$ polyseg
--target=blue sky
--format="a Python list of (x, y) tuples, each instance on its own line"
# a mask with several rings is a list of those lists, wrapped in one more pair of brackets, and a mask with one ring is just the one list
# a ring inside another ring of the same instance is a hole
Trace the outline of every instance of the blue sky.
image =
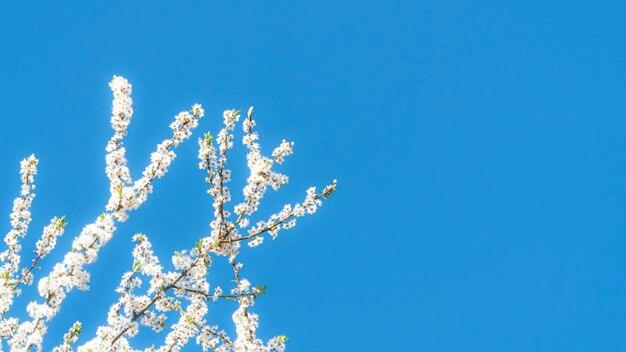
[[(197, 132), (219, 130), (221, 110), (255, 105), (263, 145), (267, 152), (284, 138), (295, 141), (295, 153), (281, 169), (292, 178), (285, 190), (268, 196), (264, 214), (302, 198), (305, 188), (339, 179), (339, 192), (313, 217), (304, 218), (296, 229), (244, 254), (247, 266), (243, 274), (256, 284), (269, 284), (268, 294), (254, 307), (261, 317), (260, 336), (289, 335), (289, 351), (625, 351), (626, 303), (626, 146), (624, 93), (626, 89), (623, 7), (607, 2), (549, 2), (450, 1), (342, 2), (321, 0), (313, 2), (179, 1), (25, 2), (5, 4), (0, 14), (0, 94), (2, 127), (0, 131), (0, 208), (7, 231), (12, 199), (19, 189), (18, 161), (33, 152), (41, 159), (29, 249), (42, 226), (54, 215), (66, 215), (70, 224), (54, 255), (44, 261), (44, 271), (69, 248), (73, 236), (102, 211), (108, 195), (103, 149), (110, 135), (109, 118), (111, 96), (106, 84), (114, 74), (127, 76), (134, 88), (135, 113), (126, 143), (131, 170), (137, 176), (157, 143), (168, 135), (168, 124), (176, 113), (199, 101), (208, 113)], [(131, 264), (131, 235), (146, 232), (164, 261), (173, 250), (189, 247), (198, 237), (207, 234), (212, 210), (197, 163), (195, 140), (185, 144), (166, 178), (158, 181), (151, 199), (122, 226), (92, 269), (92, 291), (73, 292), (49, 331), (46, 350), (60, 342), (63, 333), (77, 318), (85, 322), (85, 335), (91, 336), (116, 297), (112, 291)], [(208, 317), (231, 332), (229, 304), (213, 306)], [(233, 161), (235, 195), (246, 176), (243, 155)], [(217, 266), (211, 278), (222, 283), (230, 278)], [(146, 346), (154, 336), (146, 333), (136, 340)]]

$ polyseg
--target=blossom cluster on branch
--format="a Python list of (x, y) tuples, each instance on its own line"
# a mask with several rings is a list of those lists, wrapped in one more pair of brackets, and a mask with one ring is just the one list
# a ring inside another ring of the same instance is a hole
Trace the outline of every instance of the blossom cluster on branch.
[[(132, 267), (123, 275), (116, 291), (120, 296), (110, 307), (105, 324), (98, 327), (95, 336), (81, 338), (82, 325), (79, 321), (72, 325), (54, 352), (149, 351), (179, 351), (188, 344), (196, 344), (203, 351), (254, 351), (275, 352), (284, 351), (287, 338), (281, 335), (266, 341), (257, 336), (259, 316), (252, 311), (257, 299), (266, 293), (267, 286), (253, 285), (242, 273), (243, 265), (239, 257), (243, 244), (257, 248), (268, 234), (274, 240), (280, 232), (295, 227), (297, 218), (315, 212), (336, 189), (336, 181), (319, 191), (314, 187), (309, 188), (301, 202), (286, 205), (267, 218), (252, 223), (252, 219), (268, 189), (278, 190), (288, 182), (288, 177), (273, 169), (293, 153), (293, 143), (284, 141), (268, 156), (262, 155), (252, 107), (242, 121), (242, 143), (247, 149), (248, 178), (243, 190), (243, 201), (231, 207), (230, 172), (228, 165), (229, 150), (234, 147), (234, 131), (241, 118), (240, 110), (226, 110), (223, 114), (223, 127), (215, 137), (208, 133), (198, 140), (199, 167), (206, 173), (207, 192), (212, 200), (213, 212), (209, 233), (187, 249), (176, 251), (171, 258), (171, 271), (155, 254), (148, 236), (140, 233), (133, 236)], [(23, 288), (33, 284), (35, 271), (40, 268), (42, 260), (55, 248), (58, 237), (63, 235), (67, 224), (65, 217), (54, 217), (43, 230), (29, 265), (22, 266), (20, 240), (26, 236), (31, 219), (30, 207), (34, 199), (38, 160), (33, 154), (21, 162), (20, 172), (22, 184), (20, 195), (14, 200), (11, 216), (11, 228), (4, 238), (6, 249), (0, 253), (0, 351), (8, 347), (10, 351), (41, 351), (48, 326), (61, 309), (63, 303), (74, 289), (89, 290), (90, 275), (86, 267), (96, 260), (100, 252), (116, 233), (116, 223), (127, 221), (130, 212), (140, 207), (152, 192), (154, 180), (165, 175), (176, 156), (175, 147), (190, 137), (205, 112), (198, 103), (178, 114), (170, 125), (172, 136), (158, 144), (140, 178), (134, 180), (129, 169), (123, 142), (133, 113), (130, 83), (122, 77), (114, 76), (109, 85), (113, 93), (111, 124), (114, 132), (106, 147), (106, 174), (109, 180), (110, 197), (102, 213), (73, 239), (71, 248), (46, 276), (39, 279), (37, 289), (41, 299), (27, 304), (28, 319), (18, 320), (10, 311), (16, 298), (20, 297)], [(235, 333), (232, 337), (223, 329), (210, 323), (208, 317), (209, 305), (219, 300), (229, 301), (234, 305), (232, 317)], [(208, 282), (208, 274), (214, 260), (225, 260), (232, 268), (232, 279), (221, 286)], [(166, 333), (162, 342), (145, 349), (132, 347), (132, 340), (143, 328)]]

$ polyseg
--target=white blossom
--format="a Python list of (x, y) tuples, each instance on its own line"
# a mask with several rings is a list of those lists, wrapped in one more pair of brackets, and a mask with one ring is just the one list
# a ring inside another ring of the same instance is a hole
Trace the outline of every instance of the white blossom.
[[(266, 232), (275, 240), (280, 231), (295, 227), (297, 218), (316, 212), (322, 204), (336, 189), (336, 181), (318, 193), (315, 187), (308, 188), (303, 202), (285, 205), (266, 219), (252, 220), (269, 188), (278, 190), (288, 182), (288, 177), (273, 170), (293, 153), (293, 143), (284, 140), (267, 156), (262, 155), (252, 107), (243, 122), (243, 143), (247, 149), (246, 157), (249, 174), (243, 189), (243, 201), (231, 207), (229, 150), (234, 147), (234, 131), (240, 119), (240, 110), (226, 110), (223, 114), (223, 127), (214, 138), (209, 132), (199, 139), (198, 166), (206, 172), (205, 179), (213, 209), (207, 220), (210, 229), (192, 247), (173, 252), (171, 264), (160, 262), (147, 235), (139, 233), (131, 237), (135, 243), (129, 270), (123, 274), (115, 291), (120, 295), (109, 307), (105, 325), (97, 327), (95, 335), (79, 342), (82, 325), (78, 322), (71, 326), (60, 344), (52, 352), (141, 351), (132, 347), (133, 338), (144, 328), (166, 333), (162, 343), (142, 351), (178, 351), (193, 342), (203, 351), (285, 352), (287, 337), (277, 336), (265, 341), (257, 335), (260, 317), (251, 310), (259, 298), (266, 293), (267, 285), (255, 285), (242, 275), (244, 265), (239, 254), (247, 246), (256, 247), (263, 244)], [(21, 321), (8, 313), (15, 297), (34, 280), (34, 270), (53, 249), (66, 227), (65, 217), (54, 217), (38, 239), (31, 264), (19, 271), (21, 246), (19, 240), (25, 236), (31, 219), (30, 210), (38, 161), (33, 155), (21, 162), (21, 193), (14, 203), (11, 215), (11, 229), (3, 239), (7, 247), (0, 255), (0, 314), (0, 352), (4, 340), (12, 351), (41, 351), (49, 323), (60, 311), (63, 303), (73, 289), (88, 290), (91, 276), (87, 269), (115, 234), (117, 223), (128, 220), (128, 213), (140, 207), (153, 190), (153, 181), (165, 175), (176, 157), (175, 148), (190, 136), (205, 113), (199, 103), (176, 115), (170, 126), (173, 135), (157, 145), (139, 179), (132, 180), (128, 167), (123, 142), (133, 113), (130, 83), (122, 77), (114, 76), (109, 85), (113, 93), (111, 124), (114, 132), (106, 148), (106, 174), (109, 180), (110, 196), (103, 213), (73, 238), (71, 247), (43, 278), (38, 280), (37, 290), (42, 299), (29, 302), (26, 309), (29, 318)], [(235, 335), (232, 339), (226, 332), (208, 321), (209, 304), (233, 304), (232, 320), (235, 327)], [(222, 283), (222, 287), (209, 283), (209, 273), (214, 261), (220, 259), (232, 267), (232, 278)]]
[(20, 164), (20, 174), (22, 182), (20, 196), (13, 201), (13, 210), (10, 215), (11, 223), (11, 230), (5, 235), (4, 239), (7, 249), (0, 253), (0, 260), (3, 264), (0, 268), (0, 306), (0, 313), (6, 312), (12, 306), (16, 287), (20, 279), (16, 275), (18, 271), (21, 260), (20, 252), (21, 248), (19, 240), (26, 236), (31, 219), (30, 207), (35, 196), (33, 192), (35, 188), (34, 181), (34, 177), (37, 173), (38, 160), (33, 154), (27, 158), (22, 160)]

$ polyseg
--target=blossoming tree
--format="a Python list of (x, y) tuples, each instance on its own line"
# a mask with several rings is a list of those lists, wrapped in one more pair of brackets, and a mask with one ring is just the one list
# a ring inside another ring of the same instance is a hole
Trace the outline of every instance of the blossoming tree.
[[(178, 351), (188, 344), (195, 343), (204, 351), (284, 351), (286, 336), (277, 336), (265, 342), (255, 335), (260, 319), (252, 310), (256, 299), (265, 293), (266, 286), (254, 286), (243, 276), (239, 253), (246, 247), (258, 247), (268, 235), (275, 239), (280, 232), (294, 227), (298, 217), (313, 213), (336, 189), (336, 181), (319, 191), (314, 187), (307, 189), (303, 202), (287, 204), (278, 212), (266, 219), (252, 220), (268, 188), (277, 190), (287, 183), (288, 177), (272, 169), (292, 153), (293, 143), (284, 141), (268, 156), (262, 156), (251, 107), (243, 121), (243, 144), (247, 150), (247, 163), (250, 173), (243, 191), (243, 201), (231, 208), (228, 204), (231, 200), (228, 183), (232, 174), (227, 167), (228, 152), (234, 145), (234, 129), (241, 118), (239, 110), (226, 110), (223, 115), (224, 126), (215, 137), (208, 133), (199, 139), (199, 167), (206, 171), (206, 181), (214, 210), (209, 234), (185, 250), (175, 252), (171, 258), (172, 270), (167, 271), (152, 250), (148, 236), (140, 233), (134, 235), (133, 265), (123, 276), (116, 290), (120, 298), (110, 306), (105, 325), (97, 327), (97, 335), (81, 338), (81, 322), (74, 323), (54, 351)], [(10, 313), (14, 302), (24, 289), (33, 284), (35, 272), (43, 260), (55, 247), (57, 238), (63, 235), (67, 223), (64, 217), (55, 217), (43, 229), (30, 263), (22, 265), (20, 240), (26, 236), (31, 219), (30, 208), (34, 199), (38, 160), (33, 154), (21, 162), (21, 193), (14, 201), (11, 216), (11, 229), (4, 238), (6, 248), (0, 255), (0, 351), (4, 348), (14, 351), (42, 350), (43, 340), (48, 327), (73, 289), (87, 290), (90, 278), (87, 266), (97, 260), (99, 253), (112, 238), (116, 230), (116, 223), (126, 221), (131, 211), (140, 207), (149, 197), (156, 179), (164, 176), (175, 157), (175, 148), (190, 136), (205, 113), (199, 104), (177, 115), (171, 124), (172, 136), (158, 145), (141, 177), (134, 181), (128, 168), (123, 141), (133, 113), (131, 95), (132, 87), (124, 77), (114, 76), (109, 85), (114, 95), (111, 122), (114, 133), (106, 147), (106, 173), (109, 180), (110, 197), (103, 212), (74, 238), (71, 247), (60, 262), (53, 265), (50, 274), (38, 280), (37, 289), (41, 299), (27, 304), (28, 319), (20, 321)], [(223, 299), (235, 304), (232, 316), (236, 334), (231, 336), (207, 320), (208, 304)], [(232, 268), (233, 280), (222, 287), (206, 280), (213, 260), (226, 260)], [(142, 327), (165, 333), (163, 341), (143, 350), (133, 348), (131, 343)], [(177, 321), (167, 324), (173, 314)]]

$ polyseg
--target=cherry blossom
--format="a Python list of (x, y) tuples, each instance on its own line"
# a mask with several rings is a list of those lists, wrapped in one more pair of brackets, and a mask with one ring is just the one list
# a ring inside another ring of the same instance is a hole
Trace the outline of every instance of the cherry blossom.
[[(77, 322), (71, 326), (53, 352), (136, 351), (179, 351), (191, 343), (202, 351), (281, 352), (286, 350), (287, 336), (279, 335), (265, 341), (257, 333), (261, 318), (254, 311), (255, 302), (266, 294), (268, 287), (243, 276), (244, 265), (240, 259), (241, 251), (267, 244), (265, 237), (276, 239), (281, 232), (295, 227), (297, 218), (315, 213), (327, 198), (336, 191), (336, 180), (318, 192), (316, 187), (310, 187), (301, 202), (288, 203), (267, 218), (254, 218), (268, 189), (278, 191), (290, 180), (287, 176), (275, 170), (293, 153), (294, 143), (284, 140), (267, 156), (262, 154), (254, 115), (254, 108), (250, 108), (242, 122), (242, 143), (247, 150), (246, 160), (249, 173), (238, 204), (231, 205), (231, 173), (228, 164), (234, 144), (236, 128), (242, 117), (239, 110), (225, 110), (222, 116), (222, 127), (215, 136), (208, 132), (198, 139), (198, 166), (203, 172), (213, 210), (207, 217), (209, 231), (187, 248), (174, 252), (169, 260), (162, 261), (155, 253), (148, 234), (138, 233), (133, 236), (132, 266), (122, 275), (115, 292), (119, 295), (110, 307), (104, 324), (98, 327), (94, 336), (81, 337), (82, 323)], [(102, 213), (73, 238), (71, 247), (57, 263), (48, 264), (52, 270), (38, 281), (37, 290), (42, 299), (27, 303), (26, 312), (29, 318), (22, 321), (9, 313), (15, 299), (20, 296), (21, 290), (34, 282), (35, 271), (56, 246), (58, 237), (64, 234), (67, 223), (65, 217), (54, 217), (44, 229), (38, 241), (30, 265), (21, 269), (20, 240), (26, 236), (31, 219), (30, 207), (34, 198), (34, 179), (39, 161), (33, 154), (20, 163), (20, 174), (22, 183), (20, 195), (14, 200), (10, 230), (4, 238), (6, 249), (0, 253), (0, 352), (5, 345), (12, 351), (41, 351), (48, 327), (74, 289), (88, 290), (91, 278), (88, 268), (116, 233), (118, 223), (128, 221), (130, 213), (146, 202), (153, 189), (154, 181), (166, 175), (176, 155), (175, 148), (192, 136), (205, 112), (198, 103), (176, 115), (170, 126), (171, 136), (157, 145), (140, 177), (134, 180), (127, 165), (126, 152), (123, 142), (133, 114), (132, 86), (124, 77), (114, 76), (109, 85), (113, 94), (111, 121), (113, 135), (106, 146), (105, 172), (109, 181), (109, 199)], [(220, 327), (210, 322), (209, 310), (213, 304), (229, 304), (232, 308), (232, 326)], [(145, 328), (165, 335), (161, 342), (144, 349), (133, 348), (133, 340)], [(232, 268), (232, 278), (224, 282), (209, 282), (213, 262), (222, 260)], [(232, 336), (227, 333), (228, 328), (235, 332)]]

